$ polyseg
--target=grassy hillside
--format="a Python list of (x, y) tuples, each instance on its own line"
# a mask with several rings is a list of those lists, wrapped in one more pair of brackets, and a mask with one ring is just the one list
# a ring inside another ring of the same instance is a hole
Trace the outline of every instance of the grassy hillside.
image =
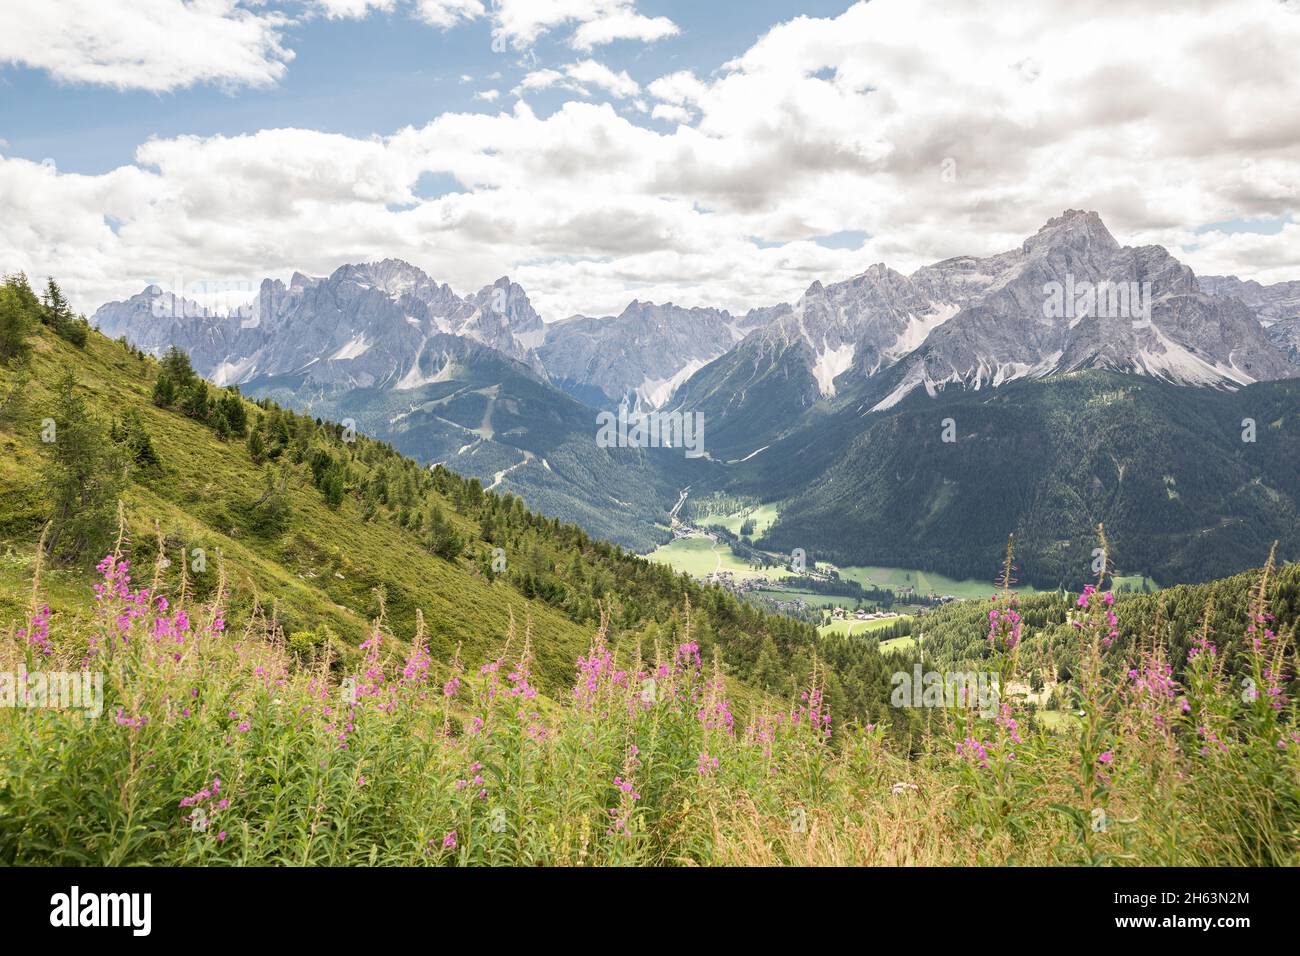
[[(572, 680), (574, 658), (586, 648), (604, 608), (619, 642), (669, 643), (684, 625), (685, 607), (692, 602), (700, 644), (710, 655), (716, 647), (731, 678), (746, 678), (766, 641), (781, 671), (766, 670), (766, 688), (789, 694), (810, 666), (816, 634), (798, 622), (761, 614), (723, 595), (589, 537), (578, 528), (531, 513), (511, 494), (499, 496), (443, 470), (431, 472), (362, 435), (347, 443), (336, 427), (244, 401), (249, 430), (264, 438), (265, 454), (256, 462), (245, 439), (220, 436), (211, 423), (151, 401), (160, 363), (91, 332), (80, 347), (42, 327), (32, 338), (28, 364), (0, 365), (0, 548), (0, 613), (9, 626), (25, 611), (37, 542), (51, 509), (42, 482), (51, 446), (41, 441), (43, 422), (53, 414), (59, 376), (69, 369), (96, 428), (107, 434), (130, 413), (137, 416), (161, 463), (156, 469), (132, 464), (121, 496), (126, 523), (123, 550), (137, 568), (152, 568), (160, 533), (172, 563), (165, 574), (169, 587), (179, 587), (183, 553), (189, 586), (198, 598), (209, 595), (224, 572), (233, 593), (232, 621), (240, 624), (256, 602), (275, 616), (283, 633), (316, 652), (327, 642), (337, 657), (353, 658), (384, 593), (390, 626), (402, 640), (414, 633), (417, 608), (428, 622), (430, 649), (436, 661), (449, 661), (458, 646), (466, 659), (483, 659), (503, 641), (512, 613), (521, 628), (530, 621), (535, 638), (537, 682), (549, 693), (564, 693)], [(78, 614), (76, 595), (97, 555), (83, 554), (71, 567), (55, 560), (44, 578), (55, 613)], [(433, 509), (442, 515), (456, 548), (452, 556), (434, 554), (429, 528)], [(334, 503), (326, 493), (333, 474), (340, 480)], [(194, 549), (203, 551), (205, 570), (194, 571)], [(496, 547), (506, 569), (492, 570)]]

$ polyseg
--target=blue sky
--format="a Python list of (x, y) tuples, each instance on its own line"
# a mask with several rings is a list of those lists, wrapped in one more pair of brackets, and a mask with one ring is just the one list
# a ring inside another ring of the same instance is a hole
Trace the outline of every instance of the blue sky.
[(1015, 6), (996, 0), (202, 0), (5, 0), (0, 18), (0, 269), (60, 276), (77, 307), (87, 310), (156, 282), (181, 293), (208, 285), (254, 289), (263, 277), (329, 273), (346, 262), (402, 257), (464, 294), (506, 275), (520, 282), (544, 319), (619, 312), (632, 299), (743, 310), (795, 299), (814, 281), (837, 281), (882, 262), (903, 273), (953, 255), (989, 255), (1015, 247), (1067, 208), (1096, 210), (1121, 244), (1164, 246), (1200, 274), (1234, 274), (1264, 282), (1300, 278), (1300, 73), (1292, 67), (1300, 39), (1300, 4), (1264, 0), (1159, 0), (1091, 6), (1060, 0)]

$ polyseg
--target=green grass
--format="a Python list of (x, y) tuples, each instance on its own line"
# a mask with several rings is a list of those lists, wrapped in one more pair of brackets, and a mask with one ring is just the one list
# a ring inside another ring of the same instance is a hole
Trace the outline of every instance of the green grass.
[[(96, 619), (89, 596), (50, 623), (49, 657), (36, 657), (49, 671), (76, 668), (93, 640), (104, 681), (100, 716), (46, 707), (0, 707), (0, 809), (0, 865), (518, 866), (627, 865), (1296, 865), (1300, 805), (1293, 796), (1300, 752), (1275, 742), (1295, 732), (1295, 710), (1242, 704), (1236, 685), (1204, 667), (1187, 687), (1192, 708), (1213, 718), (1234, 745), (1208, 761), (1200, 753), (1195, 721), (1168, 699), (1157, 704), (1179, 734), (1169, 739), (1139, 698), (1118, 691), (1124, 675), (1110, 677), (1096, 719), (1108, 756), (1105, 773), (1083, 797), (1076, 790), (1080, 767), (1094, 767), (1097, 745), (1082, 754), (1068, 715), (1039, 712), (1045, 732), (1033, 732), (1024, 718), (1014, 741), (995, 721), (968, 711), (897, 715), (920, 732), (910, 743), (892, 736), (884, 719), (866, 727), (831, 716), (829, 739), (817, 688), (790, 704), (768, 702), (755, 718), (761, 735), (726, 726), (726, 694), (699, 665), (667, 668), (649, 700), (643, 695), (648, 665), (596, 642), (587, 675), (563, 703), (528, 696), (531, 645), (516, 630), (511, 652), (484, 671), (467, 659), (454, 695), (443, 694), (440, 676), (423, 675), (394, 634), (376, 625), (368, 655), (330, 675), (314, 661), (298, 662), (265, 626), (231, 640), (210, 630), (218, 606), (170, 593), (192, 624), (182, 639), (160, 643), (152, 614), (136, 619), (123, 643), (111, 617)], [(10, 632), (0, 634), (0, 673), (31, 665), (37, 652)], [(1112, 825), (1097, 832), (1088, 823), (1099, 799), (1111, 812)], [(352, 703), (342, 693), (343, 678), (363, 691)], [(961, 756), (974, 739), (980, 755)], [(793, 806), (805, 826), (791, 828)]]
[(758, 539), (779, 518), (779, 507), (774, 504), (763, 504), (725, 515), (715, 515), (704, 518), (701, 523), (706, 526), (712, 524), (721, 525), (739, 537), (741, 527), (746, 520), (752, 519), (756, 523), (750, 539)]
[(1136, 591), (1142, 591), (1144, 584), (1150, 592), (1161, 590), (1161, 586), (1152, 578), (1142, 575), (1124, 575), (1112, 577), (1111, 586), (1115, 589), (1127, 588)]
[(915, 639), (910, 635), (882, 641), (879, 646), (879, 650), (883, 653), (898, 651), (904, 651), (912, 649), (915, 645)]
[[(819, 626), (818, 631), (823, 634), (840, 634), (844, 635), (867, 634), (883, 629), (907, 619), (909, 616), (904, 615), (899, 617), (866, 621), (839, 620), (826, 623)], [(910, 636), (896, 639), (885, 643), (891, 644), (903, 640), (911, 640)]]
[[(790, 573), (783, 567), (775, 566), (763, 571), (753, 570), (724, 543), (717, 543), (715, 552), (713, 543), (704, 538), (679, 538), (654, 550), (647, 558), (700, 578), (706, 577), (716, 569), (731, 571), (737, 579), (764, 577), (773, 580), (789, 577)], [(976, 580), (957, 580), (935, 573), (915, 569), (876, 567), (845, 567), (838, 569), (841, 578), (857, 582), (864, 587), (884, 588), (898, 592), (905, 587), (913, 587), (920, 596), (933, 592), (940, 595), (950, 595), (962, 599), (985, 599), (997, 589), (994, 585)], [(851, 597), (816, 595), (817, 601), (810, 600), (808, 595), (800, 594), (810, 603), (819, 606), (851, 606), (855, 603)], [(1016, 587), (1017, 592), (1027, 595), (1037, 593), (1033, 587)]]
[(852, 599), (840, 596), (819, 594), (801, 590), (777, 590), (764, 589), (748, 592), (761, 597), (787, 601), (798, 599), (802, 600), (810, 607), (826, 608), (853, 604)]
[[(360, 504), (349, 497), (337, 511), (329, 508), (311, 484), (290, 486), (288, 527), (270, 539), (254, 533), (240, 518), (242, 503), (260, 489), (262, 469), (252, 463), (241, 441), (222, 442), (204, 425), (154, 405), (147, 399), (152, 382), (151, 368), (114, 343), (93, 334), (83, 351), (48, 337), (37, 338), (33, 362), (33, 384), (26, 400), (27, 417), (0, 434), (8, 454), (0, 456), (0, 528), (16, 556), (0, 578), (0, 611), (25, 606), (23, 580), (39, 534), (43, 508), (36, 482), (44, 459), (34, 438), (62, 364), (75, 360), (79, 383), (93, 412), (106, 421), (114, 410), (130, 406), (139, 410), (164, 465), (163, 475), (129, 483), (124, 499), (130, 541), (144, 558), (154, 550), (154, 522), (173, 542), (173, 563), (180, 549), (204, 548), (210, 557), (203, 585), (215, 581), (220, 553), (232, 585), (278, 610), (286, 631), (327, 625), (344, 639), (338, 650), (345, 653), (361, 641), (377, 608), (373, 589), (383, 586), (399, 634), (414, 630), (414, 609), (418, 606), (435, 625), (431, 640), (436, 657), (449, 658), (458, 643), (474, 655), (488, 652), (484, 638), (505, 633), (511, 611), (519, 618), (529, 617), (555, 644), (543, 654), (548, 670), (587, 645), (590, 631), (542, 602), (528, 600), (502, 582), (491, 583), (461, 566), (428, 554), (418, 537), (385, 521), (363, 522)], [(446, 513), (464, 535), (475, 535), (475, 524), (456, 514), (444, 499)], [(51, 594), (56, 611), (64, 607), (60, 588)]]
[[(919, 595), (924, 595), (933, 592), (939, 595), (950, 595), (963, 599), (986, 599), (997, 589), (990, 579), (989, 583), (973, 579), (956, 580), (937, 573), (905, 568), (893, 568), (873, 566), (854, 566), (839, 568), (840, 577), (855, 581), (866, 587), (886, 588), (897, 592), (907, 586), (913, 587)], [(1027, 595), (1037, 592), (1031, 587), (1018, 587), (1016, 592)]]
[(677, 571), (687, 573), (699, 578), (705, 578), (716, 570), (729, 571), (738, 579), (765, 578), (769, 580), (783, 579), (792, 576), (783, 566), (772, 566), (765, 570), (753, 570), (744, 560), (737, 556), (725, 542), (713, 542), (706, 538), (692, 537), (675, 539), (646, 555), (648, 560), (668, 565)]
[(1047, 729), (1055, 732), (1059, 731), (1072, 730), (1080, 726), (1080, 721), (1075, 713), (1058, 710), (1048, 710), (1040, 709), (1034, 714), (1034, 719)]

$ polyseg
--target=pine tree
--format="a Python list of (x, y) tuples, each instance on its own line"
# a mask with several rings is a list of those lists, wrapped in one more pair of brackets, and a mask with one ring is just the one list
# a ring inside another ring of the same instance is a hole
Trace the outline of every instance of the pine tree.
[(341, 506), (344, 496), (344, 482), (341, 470), (337, 467), (332, 467), (326, 476), (322, 485), (322, 489), (327, 506), (336, 510)]
[(260, 464), (266, 459), (266, 451), (265, 442), (259, 429), (255, 428), (248, 433), (247, 445), (250, 457), (254, 464)]
[(207, 421), (211, 414), (211, 402), (209, 397), (207, 383), (203, 380), (195, 377), (191, 385), (181, 394), (180, 405), (181, 410), (184, 414), (201, 421)]
[(89, 327), (84, 317), (75, 318), (70, 305), (53, 278), (49, 278), (43, 297), (42, 321), (61, 337), (78, 346), (84, 346), (88, 336)]
[(435, 504), (430, 509), (428, 522), (429, 530), (429, 547), (433, 553), (452, 561), (460, 555), (463, 545), (453, 526), (446, 519), (439, 505)]
[(177, 346), (171, 345), (161, 361), (162, 369), (161, 373), (171, 379), (175, 384), (178, 390), (183, 390), (191, 385), (197, 377), (187, 354)]
[(76, 392), (76, 377), (69, 370), (55, 386), (55, 402), (51, 417), (55, 423), (54, 440), (43, 445), (48, 460), (42, 478), (51, 506), (51, 529), (47, 541), (47, 551), (72, 561), (86, 554), (103, 554), (111, 535), (117, 501), (124, 485), (125, 460), (118, 449), (104, 439), (104, 429), (89, 413), (84, 401)]
[(37, 313), (24, 298), (14, 277), (8, 277), (0, 288), (0, 363), (13, 364), (25, 362), (30, 352), (29, 337), (34, 329)]
[(222, 407), (218, 404), (212, 408), (209, 423), (213, 428), (219, 440), (226, 441), (231, 437), (232, 430)]
[(225, 390), (220, 397), (218, 405), (233, 435), (243, 438), (247, 429), (247, 413), (242, 399), (237, 390)]
[(120, 426), (114, 421), (112, 439), (124, 448), (127, 455), (138, 467), (148, 471), (158, 471), (161, 467), (161, 461), (149, 435), (136, 409), (132, 408), (127, 410)]
[(177, 396), (177, 391), (174, 381), (166, 375), (160, 375), (156, 381), (153, 389), (152, 398), (154, 404), (160, 407), (167, 408), (174, 406)]
[(51, 276), (47, 281), (46, 289), (42, 297), (47, 324), (54, 326), (61, 322), (71, 321), (72, 315), (71, 308), (56, 281)]

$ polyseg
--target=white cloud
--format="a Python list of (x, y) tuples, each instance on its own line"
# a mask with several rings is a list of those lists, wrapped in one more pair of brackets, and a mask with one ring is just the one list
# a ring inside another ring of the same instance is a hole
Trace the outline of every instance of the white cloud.
[(417, 0), (416, 15), (426, 23), (445, 29), (455, 26), (462, 20), (472, 20), (486, 15), (486, 10), (481, 0)]
[(522, 92), (545, 89), (565, 83), (565, 75), (559, 71), (548, 68), (528, 72), (513, 92), (517, 95)]
[(647, 89), (653, 97), (664, 101), (680, 105), (697, 103), (707, 91), (707, 87), (689, 71), (681, 71), (655, 79)]
[(475, 99), (491, 102), (496, 101), (500, 96), (500, 92), (494, 88), (487, 90), (479, 91), (474, 94)]
[(616, 72), (594, 60), (585, 60), (565, 65), (561, 70), (545, 68), (529, 72), (513, 91), (516, 96), (529, 91), (557, 88), (569, 90), (584, 96), (590, 96), (589, 87), (602, 88), (618, 99), (633, 96), (640, 92), (640, 86), (624, 71)]
[(576, 30), (572, 40), (572, 46), (581, 50), (589, 50), (598, 45), (607, 44), (620, 39), (631, 39), (649, 42), (678, 34), (680, 30), (674, 22), (665, 17), (650, 18), (633, 12), (629, 9), (619, 11), (583, 24)]
[(162, 92), (208, 82), (236, 86), (265, 86), (280, 81), (293, 54), (281, 45), (280, 31), (288, 22), (283, 15), (231, 0), (206, 0), (200, 3), (186, 3), (181, 0), (45, 0), (39, 3), (0, 2), (0, 63), (12, 63), (47, 71), (58, 81)]
[(581, 84), (588, 84), (605, 89), (615, 96), (621, 98), (635, 95), (640, 92), (640, 87), (625, 70), (616, 73), (599, 62), (589, 59), (567, 65), (564, 69), (568, 77)]
[(519, 47), (527, 46), (549, 31), (571, 23), (579, 24), (569, 43), (578, 49), (589, 50), (598, 45), (618, 39), (639, 39), (647, 42), (676, 34), (679, 28), (666, 17), (649, 18), (636, 13), (634, 0), (495, 0), (495, 19), (503, 33)]
[[(385, 136), (355, 137), (281, 128), (239, 137), (185, 137), (147, 142), (131, 164), (96, 177), (62, 173), (22, 160), (0, 158), (0, 268), (65, 278), (79, 309), (136, 292), (149, 278), (320, 274), (362, 258), (405, 257), (464, 292), (509, 272), (546, 317), (619, 311), (633, 297), (740, 309), (794, 298), (815, 279), (835, 280), (882, 260), (903, 272), (950, 255), (1009, 250), (1064, 208), (1097, 209), (1121, 243), (1162, 243), (1200, 273), (1232, 273), (1266, 282), (1299, 278), (1294, 251), (1300, 244), (1300, 74), (1289, 67), (1300, 41), (1300, 19), (1270, 0), (1154, 0), (1140, 11), (1119, 0), (1099, 0), (1085, 11), (1064, 0), (1008, 11), (991, 0), (871, 0), (833, 19), (802, 18), (777, 26), (708, 81), (678, 72), (650, 83), (656, 116), (678, 124), (666, 129), (636, 111), (635, 81), (575, 63), (525, 76), (521, 89), (625, 90), (619, 105), (573, 99), (542, 119), (520, 100), (510, 111), (450, 113)], [(1196, 230), (1206, 224), (1253, 218), (1284, 221), (1275, 234)], [(458, 191), (423, 200), (414, 189), (423, 174), (455, 177)], [(811, 238), (850, 229), (869, 235), (859, 249), (826, 249)]]
[(679, 106), (661, 103), (654, 107), (651, 114), (653, 118), (679, 123), (689, 123), (692, 115), (685, 109)]
[(391, 11), (394, 6), (394, 0), (315, 0), (316, 4), (323, 8), (325, 15), (332, 19), (363, 19), (373, 11)]

